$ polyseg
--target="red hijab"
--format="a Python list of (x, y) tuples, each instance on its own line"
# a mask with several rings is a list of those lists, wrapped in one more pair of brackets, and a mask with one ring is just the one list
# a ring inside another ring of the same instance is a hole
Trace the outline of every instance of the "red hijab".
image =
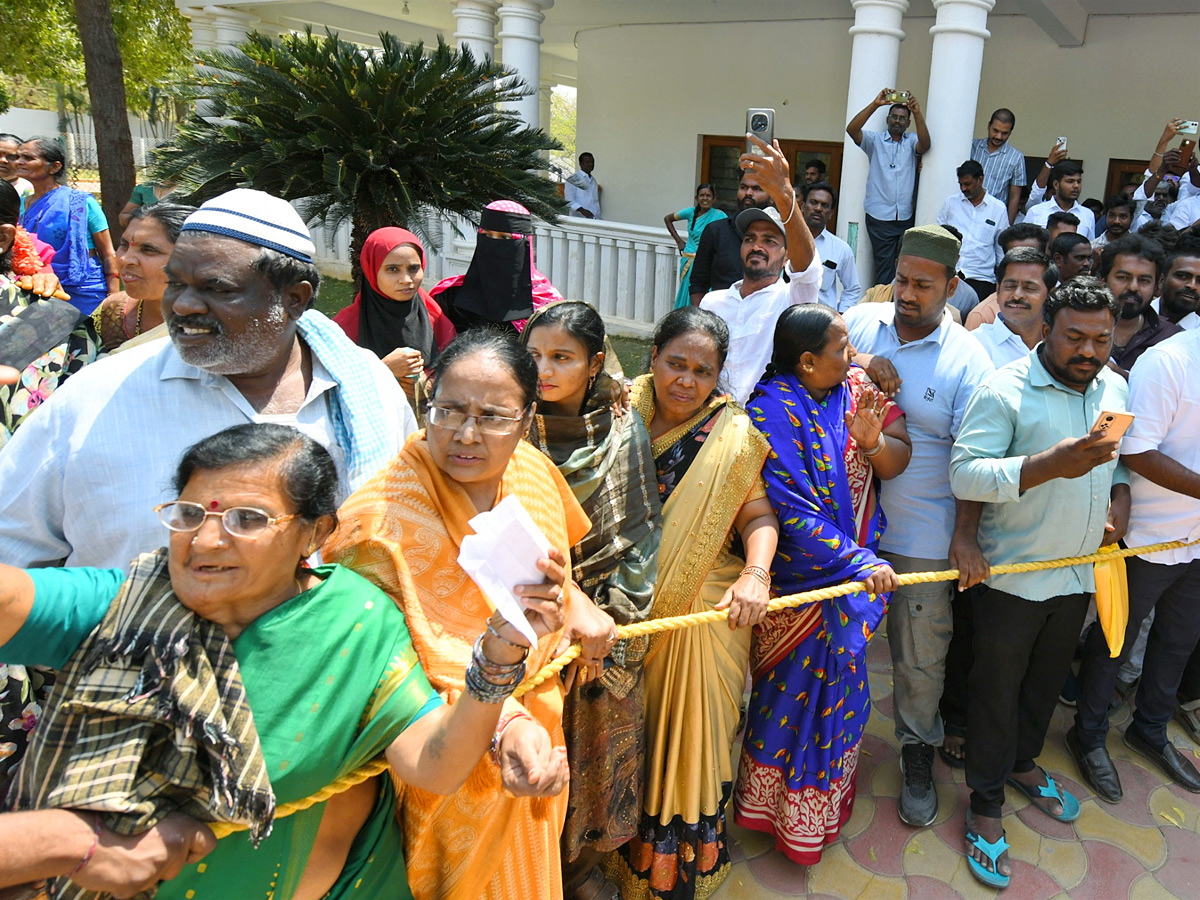
[(362, 276), (362, 288), (352, 304), (337, 315), (334, 319), (358, 345), (369, 349), (381, 358), (399, 347), (409, 347), (422, 352), (426, 367), (431, 366), (439, 351), (455, 336), (453, 327), (438, 305), (423, 288), (418, 290), (418, 295), (412, 301), (398, 301), (382, 294), (379, 290), (377, 279), (379, 270), (386, 258), (396, 247), (407, 244), (416, 249), (423, 269), (427, 261), (423, 246), (418, 237), (410, 231), (397, 227), (385, 227), (373, 231), (365, 241), (360, 256)]

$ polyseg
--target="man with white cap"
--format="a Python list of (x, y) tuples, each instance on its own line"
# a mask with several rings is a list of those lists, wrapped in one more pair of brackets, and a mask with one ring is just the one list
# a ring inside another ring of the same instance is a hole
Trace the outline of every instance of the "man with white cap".
[(754, 176), (776, 207), (744, 209), (734, 220), (742, 239), (743, 278), (722, 291), (712, 291), (703, 297), (699, 306), (720, 316), (730, 328), (730, 345), (722, 375), (723, 386), (740, 404), (745, 404), (771, 356), (775, 321), (787, 306), (818, 301), (823, 272), (813, 236), (799, 211), (786, 160), (777, 145), (773, 147), (748, 134), (762, 152), (742, 154), (740, 165), (748, 174)]
[(285, 200), (255, 190), (237, 189), (210, 200), (186, 220), (168, 265), (163, 311), (170, 337), (96, 363), (70, 381), (28, 419), (0, 457), (0, 562), (24, 567), (54, 565), (125, 567), (139, 554), (161, 546), (166, 539), (153, 507), (170, 499), (170, 477), (184, 449), (204, 437), (238, 423), (268, 421), (292, 425), (327, 446), (337, 464), (345, 493), (358, 487), (394, 456), (417, 425), (397, 382), (373, 355), (354, 346), (336, 325), (311, 308), (320, 280), (311, 258), (315, 249), (303, 220)]

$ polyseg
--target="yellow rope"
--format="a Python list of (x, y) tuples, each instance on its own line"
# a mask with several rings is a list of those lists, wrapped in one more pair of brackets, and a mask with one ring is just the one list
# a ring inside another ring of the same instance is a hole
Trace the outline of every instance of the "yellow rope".
[[(1124, 548), (1048, 561), (1007, 564), (990, 567), (992, 575), (1023, 573), (1084, 564), (1187, 547), (1199, 542), (1174, 541), (1133, 548)], [(276, 819), (307, 809), (386, 771), (389, 765), (382, 756), (339, 779), (315, 794), (301, 800), (279, 806), (275, 812)], [(728, 610), (709, 610), (704, 612), (649, 620), (617, 628), (618, 636), (623, 638), (689, 628), (721, 621), (728, 619)], [(860, 581), (841, 584), (773, 599), (768, 604), (768, 612), (805, 605), (854, 593), (866, 589)], [(581, 644), (574, 644), (515, 689), (513, 697), (518, 698), (557, 675), (581, 653)], [(958, 580), (959, 570), (949, 569), (940, 571), (898, 575), (900, 585)], [(247, 830), (247, 826), (233, 823), (211, 823), (210, 827), (218, 839), (236, 832)]]

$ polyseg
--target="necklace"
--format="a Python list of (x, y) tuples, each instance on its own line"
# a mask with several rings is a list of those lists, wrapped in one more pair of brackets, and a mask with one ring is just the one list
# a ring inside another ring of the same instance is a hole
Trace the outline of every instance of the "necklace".
[(139, 299), (137, 303), (137, 312), (134, 336), (139, 336), (142, 332), (142, 320), (144, 300)]

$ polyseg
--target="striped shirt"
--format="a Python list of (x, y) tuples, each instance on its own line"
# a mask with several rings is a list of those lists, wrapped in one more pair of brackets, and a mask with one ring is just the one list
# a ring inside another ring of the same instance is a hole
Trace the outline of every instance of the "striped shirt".
[(972, 141), (971, 150), (971, 158), (981, 163), (984, 169), (984, 187), (988, 194), (998, 199), (1007, 206), (1009, 187), (1014, 185), (1020, 187), (1027, 185), (1027, 179), (1024, 154), (1006, 142), (996, 152), (989, 152), (987, 138), (980, 138)]

